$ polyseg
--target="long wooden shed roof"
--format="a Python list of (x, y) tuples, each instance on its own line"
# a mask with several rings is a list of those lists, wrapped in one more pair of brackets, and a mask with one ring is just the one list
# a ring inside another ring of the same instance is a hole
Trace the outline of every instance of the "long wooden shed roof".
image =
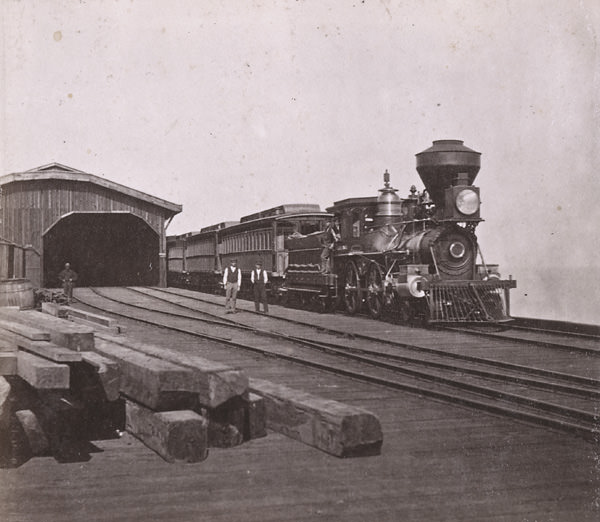
[(49, 163), (51, 164), (41, 166), (22, 172), (8, 174), (0, 177), (0, 187), (15, 182), (21, 182), (45, 180), (55, 180), (74, 181), (92, 183), (101, 187), (121, 193), (137, 199), (157, 206), (176, 214), (182, 211), (182, 206), (125, 186), (92, 174), (87, 173), (58, 163)]

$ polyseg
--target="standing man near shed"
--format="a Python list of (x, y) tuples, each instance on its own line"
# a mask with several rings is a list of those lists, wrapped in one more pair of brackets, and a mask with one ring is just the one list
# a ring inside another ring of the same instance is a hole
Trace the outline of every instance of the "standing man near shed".
[(225, 307), (226, 313), (236, 313), (236, 300), (237, 294), (241, 287), (241, 270), (237, 268), (237, 259), (233, 259), (230, 263), (230, 266), (225, 269), (223, 277), (223, 282), (226, 293)]
[(264, 313), (268, 313), (268, 304), (266, 292), (266, 285), (268, 281), (267, 272), (262, 269), (262, 263), (258, 261), (251, 273), (251, 281), (253, 284), (255, 308), (256, 312), (260, 312), (260, 303), (263, 302)]
[(63, 291), (67, 299), (67, 304), (70, 304), (73, 297), (73, 290), (74, 284), (77, 280), (78, 276), (77, 273), (70, 268), (70, 263), (67, 262), (63, 270), (59, 273), (58, 278), (62, 283), (63, 287)]

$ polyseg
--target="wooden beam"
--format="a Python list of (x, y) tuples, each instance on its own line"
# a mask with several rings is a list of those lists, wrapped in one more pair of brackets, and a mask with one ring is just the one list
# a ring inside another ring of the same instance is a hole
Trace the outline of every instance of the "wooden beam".
[(34, 327), (24, 324), (0, 319), (0, 328), (11, 333), (18, 335), (30, 340), (37, 341), (50, 341), (50, 334), (42, 329)]
[(128, 431), (168, 462), (179, 462), (192, 463), (201, 461), (207, 458), (208, 454), (207, 420), (193, 411), (186, 410), (162, 412), (154, 412), (140, 405), (127, 401), (126, 408), (126, 426)]
[(64, 347), (56, 345), (52, 343), (43, 341), (36, 341), (34, 342), (27, 343), (27, 346), (19, 346), (24, 349), (24, 350), (49, 360), (55, 362), (80, 362), (82, 359), (81, 352), (76, 352)]
[(122, 337), (113, 336), (98, 332), (97, 338), (114, 343), (175, 364), (186, 368), (192, 372), (194, 376), (199, 401), (201, 405), (210, 408), (215, 408), (234, 397), (240, 396), (247, 392), (248, 386), (248, 377), (241, 370), (197, 356), (182, 354), (173, 350)]
[(13, 352), (0, 352), (0, 376), (9, 375), (15, 375), (17, 372), (17, 352), (15, 351)]
[(42, 312), (55, 317), (62, 318), (68, 317), (66, 311), (63, 311), (63, 307), (57, 303), (47, 302), (41, 302), (41, 308)]
[(379, 420), (371, 413), (366, 410), (335, 401), (323, 399), (309, 394), (267, 381), (256, 379), (250, 379), (250, 391), (264, 397), (268, 428), (315, 447), (327, 453), (340, 457), (368, 456), (380, 454), (383, 437)]
[(95, 344), (96, 352), (117, 362), (121, 373), (120, 388), (122, 393), (135, 401), (155, 410), (165, 411), (167, 410), (193, 408), (197, 402), (197, 387), (193, 373), (187, 368), (136, 351), (114, 343), (98, 339)]
[(70, 380), (69, 367), (64, 364), (58, 364), (20, 350), (17, 355), (17, 374), (35, 389), (69, 389)]
[(69, 320), (76, 324), (89, 327), (93, 329), (95, 337), (100, 331), (109, 335), (119, 335), (125, 333), (125, 327), (117, 325), (109, 327), (100, 325), (100, 324), (88, 321), (88, 320), (77, 317), (69, 316)]
[(2, 319), (32, 326), (48, 331), (50, 335), (50, 340), (56, 344), (77, 351), (93, 350), (94, 342), (94, 334), (92, 328), (76, 325), (68, 321), (35, 311), (17, 311), (0, 308), (0, 319)]
[(20, 410), (15, 413), (15, 415), (22, 428), (26, 438), (30, 452), (32, 456), (44, 455), (49, 451), (50, 447), (49, 441), (36, 415), (30, 410)]
[(21, 349), (40, 356), (54, 362), (77, 362), (81, 361), (81, 357), (80, 353), (47, 341), (33, 341), (24, 337), (5, 330), (0, 330), (0, 339), (10, 343), (13, 347), (15, 351)]
[(91, 368), (97, 378), (107, 400), (111, 401), (118, 400), (120, 393), (120, 378), (121, 373), (117, 362), (94, 352), (80, 352), (82, 357), (82, 362)]
[(16, 351), (16, 349), (13, 343), (12, 344), (9, 340), (0, 337), (0, 353), (3, 352), (12, 352)]
[(91, 323), (95, 323), (101, 326), (110, 327), (117, 326), (117, 320), (112, 318), (93, 313), (68, 306), (61, 306), (61, 311), (64, 311), (66, 315), (70, 318), (77, 318), (85, 320)]

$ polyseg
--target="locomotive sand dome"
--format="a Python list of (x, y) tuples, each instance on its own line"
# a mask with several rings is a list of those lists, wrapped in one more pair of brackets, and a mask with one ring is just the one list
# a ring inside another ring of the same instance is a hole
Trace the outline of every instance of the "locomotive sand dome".
[(384, 188), (379, 190), (380, 194), (377, 199), (377, 211), (375, 215), (374, 224), (375, 226), (393, 223), (397, 217), (402, 215), (401, 199), (397, 194), (398, 190), (390, 186), (390, 175), (386, 169), (384, 176)]

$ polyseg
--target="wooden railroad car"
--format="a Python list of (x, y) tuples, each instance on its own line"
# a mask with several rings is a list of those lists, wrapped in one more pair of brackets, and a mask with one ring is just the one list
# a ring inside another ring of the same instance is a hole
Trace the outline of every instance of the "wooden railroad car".
[[(285, 247), (285, 238), (293, 233), (304, 236), (322, 230), (326, 220), (330, 218), (330, 214), (323, 212), (317, 204), (285, 204), (242, 217), (239, 222), (225, 222), (202, 228), (199, 232), (167, 237), (169, 273), (169, 284), (207, 291), (214, 291), (219, 288), (224, 268), (235, 258), (245, 279), (249, 279), (250, 273), (259, 259), (263, 264), (263, 268), (268, 272), (270, 284), (268, 289), (272, 295), (278, 296), (288, 262), (288, 256)], [(248, 290), (249, 284), (241, 286), (243, 290)]]

